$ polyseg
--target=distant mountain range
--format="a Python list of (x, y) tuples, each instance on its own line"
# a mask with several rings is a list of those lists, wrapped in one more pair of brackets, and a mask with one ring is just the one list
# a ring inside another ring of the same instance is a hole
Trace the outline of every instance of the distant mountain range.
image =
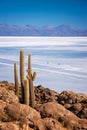
[(66, 25), (62, 24), (64, 25), (56, 26), (36, 26), (28, 25), (22, 26), (12, 25), (4, 24), (0, 24), (0, 36), (87, 36), (87, 29), (78, 29), (74, 27)]

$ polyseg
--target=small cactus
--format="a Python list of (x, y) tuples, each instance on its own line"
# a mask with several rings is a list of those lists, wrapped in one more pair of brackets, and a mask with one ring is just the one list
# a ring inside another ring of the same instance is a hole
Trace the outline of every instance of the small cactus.
[(21, 83), (22, 95), (22, 102), (24, 102), (24, 80), (25, 76), (24, 71), (24, 61), (25, 59), (24, 54), (24, 50), (21, 50), (20, 53), (20, 79)]
[(29, 84), (28, 79), (25, 79), (24, 82), (24, 104), (29, 105)]
[(18, 64), (14, 63), (14, 74), (15, 86), (15, 93), (19, 98), (19, 88), (18, 75), (18, 70), (17, 65)]

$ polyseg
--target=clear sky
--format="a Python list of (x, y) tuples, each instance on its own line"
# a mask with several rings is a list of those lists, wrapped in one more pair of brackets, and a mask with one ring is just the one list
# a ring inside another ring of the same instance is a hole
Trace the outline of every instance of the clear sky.
[(0, 24), (5, 23), (13, 25), (26, 25), (26, 24), (42, 26), (45, 25), (60, 26), (58, 25), (64, 24), (74, 26), (78, 28), (86, 28), (87, 30), (87, 0), (0, 0)]

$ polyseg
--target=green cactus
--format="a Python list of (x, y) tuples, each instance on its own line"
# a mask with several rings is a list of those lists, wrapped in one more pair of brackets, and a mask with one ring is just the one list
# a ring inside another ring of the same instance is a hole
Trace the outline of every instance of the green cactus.
[(29, 84), (28, 79), (25, 79), (24, 82), (24, 104), (29, 105)]
[(25, 59), (24, 54), (24, 50), (21, 50), (20, 53), (20, 79), (21, 83), (22, 95), (22, 101), (24, 104), (24, 80), (25, 76), (24, 69), (24, 61)]
[(17, 65), (18, 64), (14, 63), (14, 75), (15, 87), (15, 93), (19, 98), (19, 88), (18, 75), (18, 70)]
[(31, 63), (32, 57), (31, 53), (28, 57), (28, 74), (29, 84), (30, 98), (30, 103), (31, 107), (35, 108), (34, 107), (35, 103), (35, 99), (34, 88), (33, 81), (35, 80), (36, 76), (36, 72), (33, 73), (33, 77), (32, 74), (32, 64)]

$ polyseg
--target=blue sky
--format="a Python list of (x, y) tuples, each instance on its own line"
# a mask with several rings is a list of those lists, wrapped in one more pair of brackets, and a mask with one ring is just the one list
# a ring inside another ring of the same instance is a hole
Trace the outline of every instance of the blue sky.
[(64, 24), (74, 26), (78, 28), (86, 28), (87, 30), (87, 0), (0, 0), (0, 23), (5, 23), (13, 25), (26, 25), (26, 24), (42, 26), (45, 25), (60, 26), (58, 25)]

